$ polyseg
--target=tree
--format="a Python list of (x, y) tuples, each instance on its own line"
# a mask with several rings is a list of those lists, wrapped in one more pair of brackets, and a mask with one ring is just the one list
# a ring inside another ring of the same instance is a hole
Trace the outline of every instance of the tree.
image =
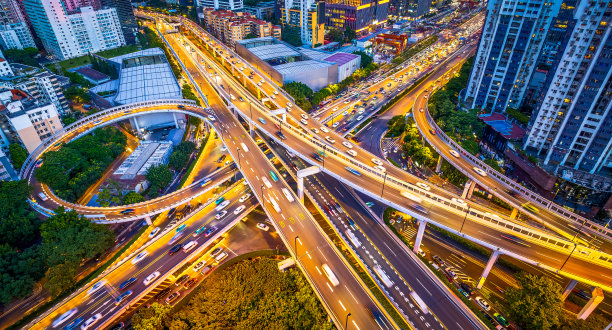
[(155, 302), (147, 308), (140, 308), (136, 314), (132, 317), (131, 324), (135, 330), (163, 329), (165, 321), (168, 319), (168, 315), (173, 307), (169, 305), (163, 305), (159, 303)]
[(327, 39), (333, 41), (338, 42), (342, 42), (343, 40), (343, 33), (339, 30), (335, 28), (330, 28), (330, 29), (327, 35)]
[(160, 165), (155, 165), (150, 167), (146, 172), (145, 177), (150, 183), (150, 188), (151, 192), (154, 192), (153, 195), (158, 195), (155, 193), (159, 190), (164, 190), (168, 185), (171, 181), (173, 176), (171, 171), (168, 166), (163, 164), (158, 164)]
[(298, 47), (302, 46), (303, 42), (302, 44), (300, 29), (299, 27), (293, 27), (285, 25), (282, 30), (282, 34), (281, 36), (282, 40), (288, 43), (293, 46)]
[(9, 155), (12, 162), (16, 170), (19, 170), (27, 158), (28, 157), (28, 153), (26, 149), (20, 144), (16, 143), (13, 143), (9, 145)]
[(469, 139), (460, 142), (461, 147), (470, 153), (474, 155), (477, 155), (479, 152), (479, 147), (478, 142), (477, 142), (473, 139)]
[(295, 100), (295, 104), (306, 111), (308, 111), (312, 108), (312, 104), (309, 100), (313, 98), (313, 93), (312, 89), (305, 84), (300, 82), (291, 82), (284, 85), (283, 89), (289, 93)]
[(257, 38), (257, 34), (256, 36), (254, 33), (250, 33), (246, 35), (244, 39), (252, 39)]
[(38, 231), (40, 224), (37, 214), (32, 210), (27, 202), (28, 197), (32, 189), (24, 179), (19, 181), (6, 181), (0, 182), (0, 242), (9, 244), (12, 246), (19, 246), (24, 247), (34, 240)]
[(356, 39), (356, 34), (355, 30), (354, 30), (347, 26), (344, 32), (345, 41), (350, 42), (355, 39)]
[(64, 91), (64, 96), (73, 102), (78, 103), (86, 103), (91, 102), (91, 98), (88, 93), (86, 89), (77, 86), (74, 86), (70, 87)]
[(140, 194), (136, 192), (132, 191), (129, 192), (123, 196), (122, 203), (124, 205), (128, 205), (142, 202), (144, 201), (144, 197)]
[(38, 66), (38, 62), (35, 57), (39, 54), (39, 50), (37, 48), (31, 47), (30, 48), (20, 49), (7, 49), (3, 51), (6, 58), (9, 62), (15, 62), (20, 63), (31, 66)]
[(44, 276), (45, 263), (40, 256), (39, 249), (37, 246), (27, 248), (20, 252), (6, 244), (0, 245), (0, 303), (6, 304), (17, 298), (21, 298), (30, 294), (35, 283)]
[(49, 268), (46, 274), (47, 281), (44, 286), (47, 290), (51, 293), (52, 297), (57, 297), (66, 290), (70, 288), (74, 285), (74, 279), (76, 275), (76, 265), (71, 263), (64, 263), (62, 264), (56, 265)]
[(356, 51), (352, 53), (358, 55), (361, 57), (360, 67), (362, 68), (366, 68), (370, 66), (373, 62), (373, 58), (365, 53), (360, 51)]
[(509, 288), (506, 292), (506, 300), (508, 307), (510, 317), (521, 327), (527, 329), (550, 329), (555, 328), (561, 324), (563, 302), (561, 299), (561, 286), (556, 282), (547, 277), (533, 275), (525, 272), (522, 272), (515, 276), (520, 288)]
[(109, 207), (111, 204), (116, 205), (120, 202), (118, 196), (114, 195), (109, 188), (105, 187), (99, 191), (96, 201), (100, 206), (105, 207)]

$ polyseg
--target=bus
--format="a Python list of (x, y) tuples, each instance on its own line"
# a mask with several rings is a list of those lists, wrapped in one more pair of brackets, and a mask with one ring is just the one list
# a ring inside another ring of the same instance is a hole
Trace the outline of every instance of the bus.
[(424, 314), (429, 314), (429, 311), (427, 306), (423, 300), (413, 291), (412, 292), (411, 290), (410, 295), (417, 304), (421, 310)]
[(362, 245), (358, 239), (351, 230), (346, 230), (345, 232), (349, 239), (357, 249), (358, 248)]
[(401, 191), (401, 195), (413, 201), (413, 202), (420, 203), (422, 202), (422, 199), (411, 193), (406, 191)]
[(339, 281), (336, 276), (331, 269), (327, 264), (323, 264), (322, 267), (324, 273), (333, 286), (337, 286), (339, 285)]
[(272, 169), (271, 171), (270, 169), (269, 173), (272, 179), (276, 182), (278, 181), (278, 177), (277, 176)]
[(393, 284), (393, 283), (386, 274), (380, 267), (379, 265), (375, 265), (373, 268), (376, 274), (382, 282), (386, 287), (391, 288)]

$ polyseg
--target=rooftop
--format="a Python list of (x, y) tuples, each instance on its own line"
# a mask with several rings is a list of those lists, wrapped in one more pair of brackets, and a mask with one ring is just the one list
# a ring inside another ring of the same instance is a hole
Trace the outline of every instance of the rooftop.
[(264, 61), (280, 58), (289, 57), (293, 56), (294, 57), (300, 56), (300, 53), (284, 44), (280, 43), (278, 44), (266, 45), (253, 47), (249, 49), (253, 54), (259, 58)]
[(357, 58), (359, 58), (359, 55), (352, 54), (348, 53), (344, 53), (338, 52), (324, 59), (326, 61), (327, 61), (339, 64), (337, 65), (342, 65), (347, 63)]
[(87, 67), (82, 67), (78, 69), (77, 68), (76, 72), (94, 81), (102, 81), (110, 78), (109, 76), (103, 73), (91, 68)]
[(523, 129), (514, 123), (508, 122), (506, 117), (499, 113), (492, 113), (490, 114), (484, 114), (479, 116), (480, 119), (499, 133), (505, 137), (510, 140), (517, 140), (522, 139), (525, 133)]
[(295, 62), (277, 65), (273, 68), (284, 75), (306, 71), (318, 68), (330, 67), (330, 64), (322, 62), (311, 60), (307, 60), (305, 61)]

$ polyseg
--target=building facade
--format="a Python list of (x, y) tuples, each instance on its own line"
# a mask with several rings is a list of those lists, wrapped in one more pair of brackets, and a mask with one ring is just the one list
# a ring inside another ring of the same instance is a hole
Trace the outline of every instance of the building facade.
[(77, 8), (78, 12), (70, 14), (65, 4), (60, 0), (24, 0), (24, 6), (27, 14), (37, 35), (41, 40), (47, 52), (62, 60), (114, 48), (125, 45), (125, 41), (117, 13), (116, 8), (111, 8), (96, 10), (91, 6)]
[(302, 43), (313, 47), (324, 43), (325, 25), (325, 9), (326, 3), (322, 1), (306, 0), (277, 0), (276, 15), (282, 24), (299, 29)]
[(234, 47), (236, 42), (245, 39), (250, 36), (254, 36), (258, 38), (263, 37), (273, 37), (279, 40), (281, 39), (281, 28), (268, 22), (258, 19), (250, 14), (245, 12), (237, 12), (226, 10), (215, 10), (212, 8), (203, 8), (203, 22), (206, 29), (224, 43), (229, 46)]
[(265, 2), (260, 2), (255, 6), (244, 6), (243, 11), (249, 13), (253, 15), (259, 19), (266, 20), (270, 20), (274, 18), (275, 12), (275, 1), (267, 1)]
[(0, 148), (0, 181), (8, 181), (17, 180), (18, 178), (18, 174), (13, 167), (11, 162), (4, 152)]
[(579, 1), (576, 7), (572, 7), (575, 23), (567, 36), (567, 40), (561, 43), (566, 46), (561, 49), (553, 67), (529, 124), (529, 132), (524, 142), (524, 147), (537, 152), (543, 159), (544, 166), (565, 167), (591, 173), (608, 173), (612, 167), (612, 33), (611, 27), (612, 7), (610, 1)]
[(522, 2), (498, 0), (490, 0), (488, 4), (488, 11), (482, 34), (469, 81), (465, 93), (464, 101), (468, 107), (485, 109), (503, 113), (507, 107), (518, 108), (527, 88), (531, 74), (535, 71), (537, 61), (542, 49), (547, 31), (561, 6), (561, 0), (555, 0), (548, 2), (537, 0), (529, 0)]
[(20, 4), (17, 0), (0, 0), (0, 46), (4, 49), (21, 49), (31, 47), (36, 47), (30, 30), (27, 23), (27, 19)]
[(213, 8), (216, 10), (230, 10), (235, 11), (242, 10), (244, 7), (243, 0), (196, 0), (197, 6), (207, 8)]
[(363, 36), (377, 29), (386, 23), (389, 12), (389, 0), (331, 0), (325, 3), (325, 13), (327, 26), (343, 31), (349, 28), (355, 31), (358, 37)]
[(131, 1), (127, 0), (100, 0), (103, 7), (116, 8), (117, 14), (124, 38), (126, 44), (130, 45), (136, 43), (136, 34), (139, 27), (134, 14), (132, 5)]

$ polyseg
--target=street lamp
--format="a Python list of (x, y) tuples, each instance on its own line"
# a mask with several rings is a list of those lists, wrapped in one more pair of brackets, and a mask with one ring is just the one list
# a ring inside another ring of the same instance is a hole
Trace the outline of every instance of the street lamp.
[(348, 320), (351, 315), (350, 311), (347, 315), (345, 323), (345, 330), (348, 329)]
[(462, 225), (460, 229), (460, 233), (461, 233), (463, 228), (468, 214), (469, 214), (470, 207), (468, 204), (468, 208), (465, 215)]
[(576, 230), (576, 232), (574, 236), (571, 241), (573, 242), (574, 240), (577, 236), (580, 231), (581, 233), (581, 231), (583, 227), (586, 222), (586, 220), (584, 220), (578, 230)]
[(385, 183), (386, 181), (387, 173), (385, 173), (383, 182), (381, 194), (381, 198), (382, 198), (384, 190)]
[(575, 250), (577, 246), (576, 242), (575, 244), (574, 242), (574, 247), (573, 249), (564, 262), (559, 269), (558, 273), (559, 272), (560, 272), (571, 256)]
[(237, 147), (238, 160), (239, 164), (238, 166), (239, 170), (235, 174), (235, 180), (234, 178), (235, 182), (237, 179), (237, 175), (239, 171), (242, 170), (241, 165), (240, 149), (241, 148)]
[(295, 236), (294, 241), (294, 248), (296, 257), (296, 259), (298, 255), (297, 250), (297, 240), (299, 239), (299, 235), (297, 236)]

